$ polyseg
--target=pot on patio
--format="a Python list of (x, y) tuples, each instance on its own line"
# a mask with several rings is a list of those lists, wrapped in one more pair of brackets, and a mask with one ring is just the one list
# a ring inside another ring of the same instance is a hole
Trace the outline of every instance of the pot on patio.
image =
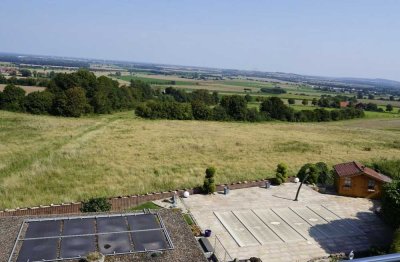
[(91, 252), (86, 255), (86, 260), (89, 262), (104, 262), (105, 258), (106, 257), (102, 254), (98, 252)]
[(212, 232), (210, 229), (206, 229), (204, 235), (206, 237), (210, 237)]

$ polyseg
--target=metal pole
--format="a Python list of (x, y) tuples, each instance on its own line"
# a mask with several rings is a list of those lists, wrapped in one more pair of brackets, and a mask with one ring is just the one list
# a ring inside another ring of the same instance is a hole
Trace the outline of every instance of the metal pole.
[(308, 173), (301, 182), (301, 183), (297, 191), (296, 196), (294, 200), (294, 201), (298, 201), (298, 197), (300, 192), (300, 190), (304, 182), (305, 182), (309, 175), (309, 173)]

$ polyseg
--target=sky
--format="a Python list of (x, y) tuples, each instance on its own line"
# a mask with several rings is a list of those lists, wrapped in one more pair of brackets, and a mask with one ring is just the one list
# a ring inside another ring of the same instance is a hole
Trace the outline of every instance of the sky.
[(34, 0), (2, 0), (0, 4), (0, 52), (107, 59), (180, 65), (293, 73), (326, 76), (380, 78), (400, 80), (400, 1), (394, 0), (256, 0), (120, 0), (116, 1), (94, 0)]

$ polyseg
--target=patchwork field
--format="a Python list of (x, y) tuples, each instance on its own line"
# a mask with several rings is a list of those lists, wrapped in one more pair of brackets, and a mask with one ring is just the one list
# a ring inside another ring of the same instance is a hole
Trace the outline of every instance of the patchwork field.
[(324, 161), (331, 165), (343, 161), (351, 160), (368, 161), (382, 157), (397, 158), (400, 152), (399, 144), (400, 118), (384, 119), (371, 119), (325, 123), (229, 123), (192, 121), (146, 120), (136, 118), (132, 111), (102, 116), (84, 117), (79, 119), (38, 116), (0, 111), (0, 209), (80, 200), (96, 196), (114, 196), (158, 191), (202, 185), (205, 168), (213, 164), (217, 169), (216, 182), (220, 183), (271, 177), (278, 162), (285, 162), (289, 165), (290, 171), (294, 174), (304, 163)]

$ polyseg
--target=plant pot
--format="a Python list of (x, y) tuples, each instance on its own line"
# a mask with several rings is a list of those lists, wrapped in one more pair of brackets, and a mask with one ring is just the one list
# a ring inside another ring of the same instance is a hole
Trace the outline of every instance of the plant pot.
[(89, 253), (86, 259), (88, 262), (104, 262), (105, 260), (105, 256), (102, 254), (98, 253), (99, 257), (100, 258), (90, 258), (90, 254)]

